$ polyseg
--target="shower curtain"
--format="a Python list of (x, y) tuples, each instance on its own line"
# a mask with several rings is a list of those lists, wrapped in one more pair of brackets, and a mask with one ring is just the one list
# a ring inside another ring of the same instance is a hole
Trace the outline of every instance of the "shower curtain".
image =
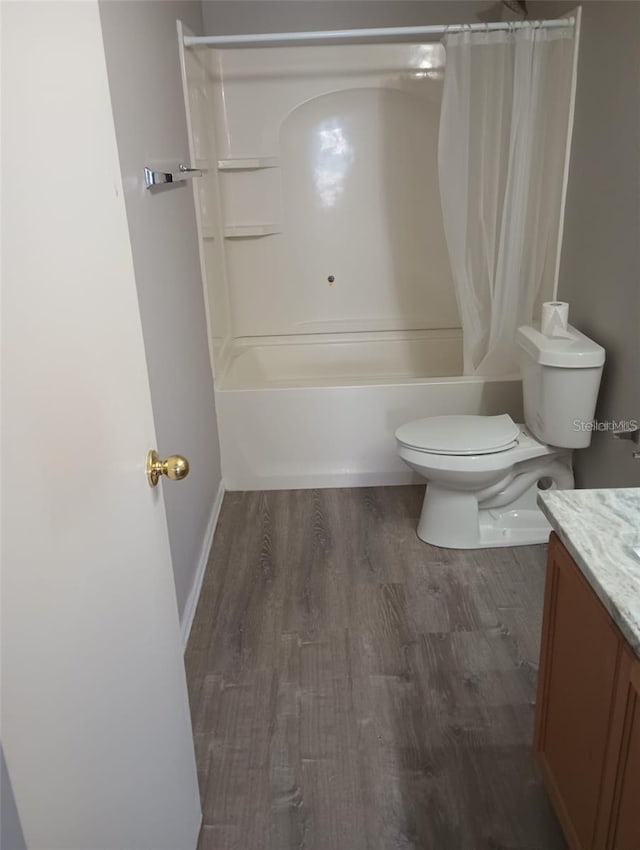
[(555, 280), (566, 144), (570, 113), (574, 28), (544, 29), (533, 26), (524, 29), (481, 33), (464, 32), (445, 36), (446, 64), (439, 139), (439, 176), (444, 225), (463, 333), (464, 373), (498, 377), (517, 372), (516, 328), (532, 321), (542, 296), (551, 299)]

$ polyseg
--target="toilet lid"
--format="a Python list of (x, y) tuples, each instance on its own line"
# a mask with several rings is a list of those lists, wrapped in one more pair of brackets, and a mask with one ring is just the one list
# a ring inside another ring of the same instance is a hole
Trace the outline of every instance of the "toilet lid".
[(396, 430), (396, 439), (406, 447), (436, 454), (465, 455), (495, 453), (507, 450), (516, 444), (520, 429), (507, 414), (497, 416), (456, 415), (432, 417), (407, 423)]

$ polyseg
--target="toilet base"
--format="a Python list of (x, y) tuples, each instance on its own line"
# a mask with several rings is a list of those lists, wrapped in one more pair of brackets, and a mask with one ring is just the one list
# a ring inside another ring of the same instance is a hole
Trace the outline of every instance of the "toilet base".
[(514, 509), (503, 513), (493, 510), (479, 510), (480, 541), (478, 547), (494, 547), (527, 545), (548, 543), (551, 527), (546, 518), (538, 508), (520, 510)]
[(536, 503), (538, 487), (535, 483), (517, 499), (502, 508), (480, 508), (474, 493), (448, 490), (429, 481), (427, 488), (417, 532), (420, 539), (429, 544), (445, 548), (466, 549), (528, 545), (548, 542), (551, 527)]

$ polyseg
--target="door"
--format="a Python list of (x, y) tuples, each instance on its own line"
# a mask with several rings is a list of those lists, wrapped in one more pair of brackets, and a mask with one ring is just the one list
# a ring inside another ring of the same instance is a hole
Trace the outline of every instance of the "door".
[(2, 746), (24, 838), (28, 850), (189, 850), (196, 846), (200, 812), (179, 627), (161, 487), (152, 490), (145, 479), (145, 455), (156, 441), (97, 2), (78, 3), (2, 3), (3, 232), (2, 633)]

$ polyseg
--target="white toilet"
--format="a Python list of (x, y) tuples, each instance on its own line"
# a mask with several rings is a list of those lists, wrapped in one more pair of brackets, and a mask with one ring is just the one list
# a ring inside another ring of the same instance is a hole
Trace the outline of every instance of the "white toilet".
[(467, 415), (438, 416), (407, 423), (396, 430), (399, 456), (428, 482), (417, 534), (424, 541), (437, 546), (460, 549), (531, 544), (547, 542), (550, 527), (536, 503), (537, 492), (551, 488), (572, 489), (574, 485), (571, 460), (572, 450), (588, 446), (605, 355), (603, 348), (569, 325), (566, 338), (548, 338), (533, 326), (522, 326), (517, 333), (522, 373), (525, 425), (517, 425), (507, 414), (495, 416)]

